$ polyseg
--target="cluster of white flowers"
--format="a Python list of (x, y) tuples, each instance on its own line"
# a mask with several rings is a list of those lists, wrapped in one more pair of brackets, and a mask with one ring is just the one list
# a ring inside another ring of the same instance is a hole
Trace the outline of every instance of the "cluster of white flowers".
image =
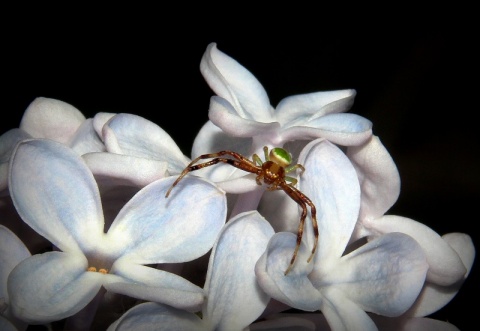
[[(85, 330), (458, 330), (454, 325), (427, 317), (447, 304), (459, 290), (472, 266), (476, 252), (469, 234), (451, 232), (442, 236), (423, 224), (409, 218), (386, 214), (400, 195), (400, 177), (394, 162), (378, 137), (373, 134), (371, 121), (349, 112), (357, 92), (350, 89), (289, 96), (273, 108), (262, 85), (248, 70), (210, 43), (201, 60), (200, 71), (213, 92), (207, 120), (193, 142), (191, 158), (185, 156), (167, 132), (149, 120), (133, 114), (99, 113), (87, 119), (78, 109), (63, 101), (38, 96), (27, 108), (18, 128), (11, 129), (0, 137), (0, 330), (24, 330), (30, 325), (47, 325), (54, 329)], [(257, 175), (232, 166), (232, 162), (221, 162), (187, 173), (166, 199), (166, 193), (188, 164), (199, 155), (229, 150), (251, 159), (254, 154), (264, 156), (263, 146), (285, 148), (305, 171), (290, 172), (301, 194), (294, 195), (257, 184)], [(310, 212), (307, 216), (297, 257), (291, 270), (285, 275), (297, 243), (302, 202), (308, 197), (316, 208), (318, 235), (317, 239)], [(308, 260), (316, 241), (317, 248), (312, 260)]]

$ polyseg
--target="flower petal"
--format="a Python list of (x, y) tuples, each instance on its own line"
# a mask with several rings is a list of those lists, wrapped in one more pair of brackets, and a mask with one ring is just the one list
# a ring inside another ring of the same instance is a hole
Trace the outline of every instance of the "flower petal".
[(259, 135), (271, 135), (275, 138), (280, 127), (279, 123), (274, 121), (262, 122), (239, 116), (230, 102), (226, 99), (216, 96), (212, 96), (210, 100), (209, 119), (226, 133), (235, 137), (247, 138)]
[(0, 196), (4, 196), (9, 194), (8, 189), (8, 164), (14, 149), (17, 143), (22, 140), (27, 139), (32, 137), (23, 130), (16, 128), (11, 129), (0, 136)]
[(467, 278), (471, 270), (475, 256), (475, 249), (471, 238), (469, 235), (461, 233), (449, 233), (442, 236), (442, 237), (457, 253), (460, 257), (467, 270), (463, 280), (457, 282), (449, 286), (441, 286), (427, 282), (414, 305), (409, 310), (407, 314), (411, 316), (427, 316), (439, 310), (448, 304), (456, 295)]
[(324, 138), (336, 144), (347, 146), (361, 145), (370, 138), (372, 134), (372, 123), (368, 120), (355, 114), (345, 114), (331, 114), (313, 120), (301, 122), (294, 126), (282, 130), (281, 136), (283, 141), (300, 140), (312, 140), (318, 138)]
[(68, 144), (72, 149), (80, 155), (90, 152), (104, 152), (106, 149), (102, 141), (99, 136), (96, 132), (93, 126), (93, 119), (89, 118), (90, 119), (86, 119), (78, 129)]
[(108, 151), (112, 153), (126, 154), (137, 157), (148, 158), (167, 162), (170, 174), (178, 174), (187, 166), (190, 161), (181, 151), (173, 139), (160, 127), (156, 124), (142, 117), (135, 115), (122, 113), (113, 117), (107, 122), (103, 128), (103, 138)]
[[(423, 286), (428, 265), (423, 251), (416, 241), (409, 236), (401, 233), (390, 233), (377, 238), (342, 257), (335, 267), (327, 273), (322, 273), (322, 278), (311, 275), (312, 281), (318, 289), (331, 286), (342, 291), (346, 297), (360, 306), (363, 310), (386, 316), (397, 316), (403, 313), (413, 304)], [(315, 271), (322, 269), (322, 265), (317, 265)]]
[(167, 176), (167, 162), (163, 161), (120, 154), (97, 152), (95, 153), (89, 153), (82, 155), (82, 157), (94, 175), (99, 185), (103, 187), (116, 186), (128, 186), (143, 187), (156, 180)]
[[(264, 310), (270, 298), (259, 287), (254, 272), (256, 262), (264, 252), (270, 238), (275, 234), (269, 223), (256, 211), (241, 213), (230, 220), (224, 227), (212, 251), (204, 289), (207, 294), (207, 300), (203, 312), (203, 319), (209, 319), (213, 329), (230, 329), (242, 330), (259, 317)], [(236, 300), (241, 296), (242, 300)]]
[(321, 117), (331, 113), (335, 113), (344, 112), (351, 108), (354, 102), (356, 91), (352, 89), (346, 89), (344, 90), (326, 91), (290, 96), (281, 100), (277, 106), (275, 112), (276, 118), (284, 127), (288, 127), (300, 125), (299, 122)]
[[(319, 231), (319, 238), (317, 250), (314, 259), (326, 272), (329, 268), (330, 264), (335, 263), (343, 253), (353, 231), (358, 215), (360, 204), (360, 189), (357, 175), (350, 161), (340, 149), (327, 140), (318, 139), (309, 143), (302, 151), (298, 161), (305, 166), (305, 172), (299, 179), (299, 186), (302, 192), (308, 196), (316, 206)], [(306, 222), (307, 237), (310, 243), (309, 247), (313, 246), (312, 228), (310, 222)]]
[(378, 233), (401, 232), (409, 235), (415, 239), (421, 246), (426, 254), (429, 267), (426, 279), (430, 282), (443, 286), (451, 285), (464, 278), (467, 271), (460, 257), (451, 246), (447, 243), (435, 232), (432, 229), (421, 223), (405, 217), (390, 215), (386, 215), (382, 217), (369, 222), (369, 226)]
[(219, 50), (215, 43), (210, 43), (207, 48), (201, 60), (200, 67), (201, 72), (207, 83), (214, 92), (219, 96), (227, 100), (234, 108), (241, 118), (262, 122), (268, 122), (272, 121), (272, 110), (266, 91), (257, 79), (245, 68), (235, 60)]
[(29, 251), (22, 241), (18, 237), (18, 236), (6, 227), (0, 224), (0, 298), (1, 298), (8, 302), (8, 295), (6, 285), (8, 276), (15, 266), (31, 255)]
[(24, 221), (37, 232), (49, 240), (63, 251), (83, 251), (97, 247), (103, 232), (103, 216), (97, 184), (92, 174), (81, 158), (69, 148), (62, 144), (51, 140), (43, 139), (24, 140), (18, 144), (10, 163), (10, 180), (9, 184), (11, 197), (18, 212)]
[(319, 309), (322, 301), (322, 297), (318, 290), (314, 287), (308, 277), (313, 268), (313, 261), (309, 263), (307, 262), (310, 252), (302, 241), (294, 266), (286, 276), (285, 273), (292, 257), (296, 243), (296, 235), (288, 232), (281, 232), (275, 234), (271, 239), (265, 252), (258, 261), (255, 267), (255, 272), (258, 282), (264, 291), (273, 298), (294, 308), (309, 311), (315, 311)]
[(37, 324), (63, 319), (74, 314), (82, 309), (93, 299), (100, 289), (104, 275), (96, 272), (87, 272), (87, 260), (82, 254), (71, 254), (60, 252), (48, 252), (43, 254), (35, 255), (24, 260), (11, 272), (8, 281), (8, 288), (12, 310), (16, 316), (30, 323)]
[(189, 261), (204, 255), (212, 247), (217, 236), (226, 220), (226, 200), (224, 192), (209, 182), (194, 176), (187, 176), (172, 190), (170, 196), (166, 199), (165, 194), (176, 178), (170, 177), (153, 182), (137, 193), (122, 209), (107, 233), (107, 239), (111, 245), (124, 252), (123, 258), (130, 260), (139, 264), (166, 263), (172, 263)]
[(376, 326), (366, 312), (360, 308), (357, 304), (351, 301), (340, 291), (334, 288), (328, 288), (321, 291), (325, 298), (320, 309), (325, 316), (329, 325), (332, 330), (377, 330)]
[(124, 314), (107, 329), (107, 331), (128, 331), (132, 330), (155, 331), (168, 331), (172, 330), (183, 331), (189, 331), (193, 330), (204, 331), (212, 330), (203, 325), (205, 324), (196, 314), (164, 305), (151, 302), (142, 303), (130, 309)]
[(65, 102), (51, 98), (37, 97), (27, 108), (23, 116), (19, 127), (35, 138), (48, 138), (65, 144), (69, 141), (76, 131), (85, 120), (85, 116), (75, 107)]
[(203, 289), (175, 274), (150, 267), (135, 264), (125, 260), (118, 260), (113, 266), (111, 271), (112, 277), (106, 278), (104, 285), (106, 289), (113, 292), (127, 295), (136, 298), (149, 301), (153, 301), (167, 304), (171, 306), (192, 311), (198, 311), (203, 303), (204, 297), (204, 293)]
[[(397, 168), (393, 160), (388, 152), (377, 136), (373, 136), (367, 143), (360, 146), (352, 146), (347, 149), (347, 155), (352, 162), (358, 175), (361, 187), (361, 208), (359, 217), (360, 221), (366, 218), (371, 219), (375, 219), (385, 214), (397, 200), (400, 193), (400, 176)], [(356, 237), (362, 237), (361, 233)]]

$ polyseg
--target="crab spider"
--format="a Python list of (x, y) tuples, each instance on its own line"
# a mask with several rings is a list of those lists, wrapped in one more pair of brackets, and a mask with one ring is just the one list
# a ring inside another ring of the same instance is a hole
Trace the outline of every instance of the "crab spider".
[[(299, 168), (302, 172), (306, 169), (300, 164), (292, 164), (292, 160), (291, 156), (285, 149), (276, 147), (268, 151), (268, 147), (264, 146), (265, 163), (257, 154), (254, 153), (251, 160), (236, 152), (226, 150), (215, 153), (205, 154), (201, 155), (195, 159), (185, 168), (166, 193), (165, 197), (167, 198), (172, 190), (187, 173), (220, 163), (228, 164), (245, 171), (256, 174), (256, 183), (260, 185), (264, 184), (268, 185), (267, 190), (271, 191), (276, 190), (282, 190), (302, 208), (302, 211), (298, 228), (296, 244), (290, 263), (284, 274), (287, 275), (292, 268), (297, 256), (300, 246), (303, 234), (304, 225), (307, 214), (307, 205), (310, 207), (315, 239), (313, 248), (307, 262), (310, 262), (316, 251), (318, 240), (318, 227), (316, 217), (316, 210), (315, 206), (309, 198), (294, 186), (298, 179), (285, 175)], [(203, 163), (194, 164), (203, 159), (213, 159)], [(231, 158), (225, 157), (230, 156)]]

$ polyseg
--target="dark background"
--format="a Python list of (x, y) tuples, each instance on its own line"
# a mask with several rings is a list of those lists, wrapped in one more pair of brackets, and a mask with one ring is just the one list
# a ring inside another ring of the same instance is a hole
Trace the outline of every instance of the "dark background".
[[(101, 111), (134, 113), (157, 123), (175, 139), (184, 153), (189, 156), (192, 142), (198, 131), (208, 118), (207, 113), (211, 91), (199, 71), (200, 60), (209, 42), (217, 42), (218, 48), (238, 61), (253, 73), (265, 88), (274, 106), (283, 98), (289, 95), (338, 89), (353, 88), (358, 91), (352, 111), (372, 120), (374, 134), (378, 135), (396, 162), (402, 179), (402, 190), (399, 200), (389, 213), (409, 217), (426, 224), (442, 235), (449, 232), (463, 232), (469, 234), (478, 248), (480, 242), (478, 234), (480, 191), (477, 89), (478, 83), (477, 55), (474, 51), (478, 38), (471, 28), (444, 20), (412, 26), (408, 18), (391, 23), (388, 18), (378, 23), (365, 21), (346, 27), (346, 19), (339, 19), (336, 25), (317, 26), (316, 21), (300, 20), (300, 25), (284, 18), (273, 22), (264, 22), (261, 29), (253, 26), (250, 16), (236, 18), (224, 17), (220, 23), (215, 15), (204, 15), (196, 23), (176, 16), (169, 19), (169, 11), (144, 16), (133, 13), (120, 17), (87, 15), (73, 20), (73, 12), (62, 15), (19, 15), (13, 24), (3, 29), (0, 97), (3, 103), (0, 134), (18, 125), (25, 109), (38, 96), (60, 99), (75, 106), (88, 118)], [(464, 331), (475, 322), (477, 310), (472, 303), (480, 295), (478, 281), (479, 273), (477, 260), (469, 277), (456, 297), (433, 317), (451, 322)]]

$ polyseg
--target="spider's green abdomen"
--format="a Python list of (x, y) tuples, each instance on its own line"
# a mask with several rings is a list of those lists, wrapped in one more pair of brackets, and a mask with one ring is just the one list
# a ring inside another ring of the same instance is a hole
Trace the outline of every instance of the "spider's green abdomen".
[(283, 167), (286, 167), (290, 165), (292, 161), (291, 155), (284, 149), (283, 148), (275, 147), (277, 148), (272, 148), (270, 151), (269, 157), (271, 161), (273, 161)]

